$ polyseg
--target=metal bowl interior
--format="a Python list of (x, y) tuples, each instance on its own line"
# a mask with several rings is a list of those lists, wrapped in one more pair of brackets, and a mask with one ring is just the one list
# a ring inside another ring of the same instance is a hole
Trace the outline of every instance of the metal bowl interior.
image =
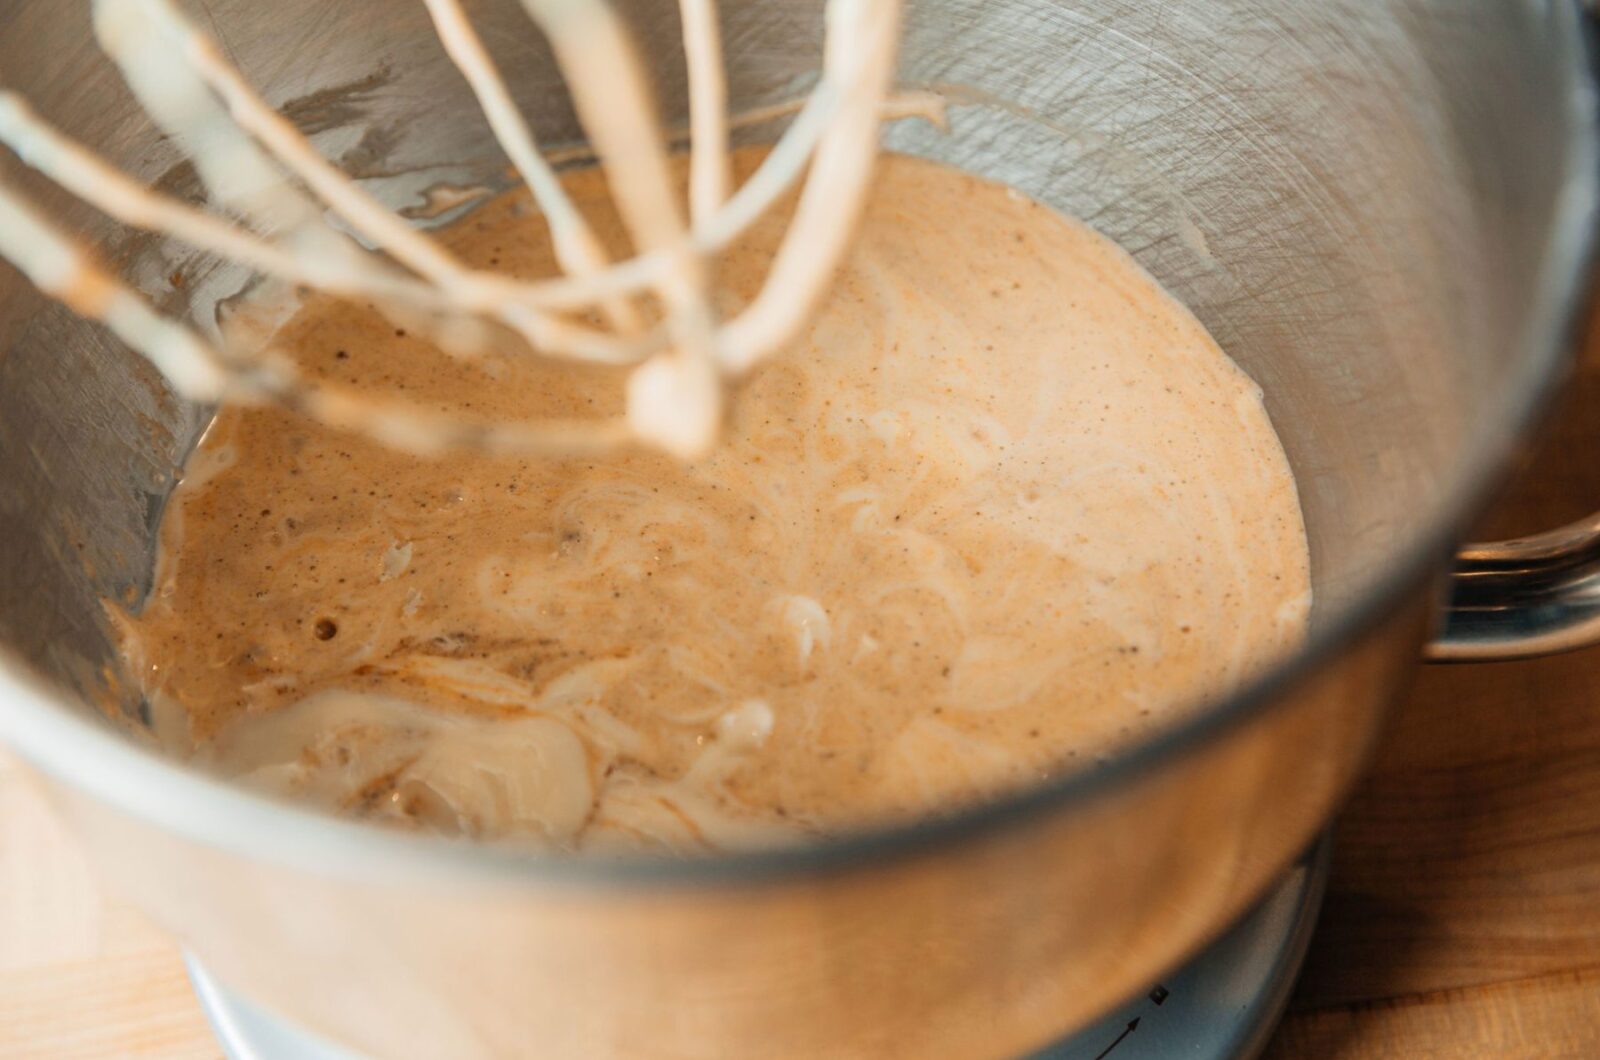
[[(946, 93), (953, 105), (949, 133), (905, 123), (888, 132), (888, 145), (1006, 181), (1111, 236), (1193, 311), (1262, 387), (1297, 476), (1313, 551), (1316, 600), (1310, 644), (1227, 701), (1211, 704), (1112, 763), (1000, 801), (912, 825), (845, 836), (801, 849), (678, 860), (648, 858), (594, 863), (379, 831), (243, 793), (160, 757), (103, 719), (107, 668), (115, 666), (101, 600), (137, 605), (148, 587), (154, 536), (163, 505), (210, 411), (176, 402), (142, 361), (5, 272), (0, 275), (0, 469), (0, 732), (43, 769), (100, 799), (189, 838), (327, 872), (683, 880), (824, 869), (1073, 806), (1250, 719), (1323, 666), (1432, 574), (1556, 377), (1589, 257), (1597, 180), (1593, 105), (1577, 8), (1557, 1), (1463, 5), (1436, 0), (1290, 5), (1243, 0), (1155, 8), (1132, 0), (918, 0), (910, 10), (899, 79)], [(421, 5), (217, 2), (208, 11), (247, 74), (333, 157), (398, 206), (438, 181), (497, 179), (504, 168), (467, 92), (432, 39)], [(91, 43), (81, 8), (14, 1), (1, 51), (9, 86), (24, 90), (44, 114), (157, 187), (195, 196), (194, 173), (148, 124)], [(736, 108), (791, 98), (817, 69), (821, 5), (754, 1), (722, 5)], [(128, 234), (47, 190), (9, 160), (5, 178), (38, 190), (160, 304), (206, 325), (244, 277), (160, 239)], [(578, 132), (548, 54), (513, 2), (479, 4), (480, 20), (545, 142), (572, 141)], [(623, 5), (656, 64), (668, 115), (685, 109), (675, 13), (642, 1)], [(165, 281), (179, 267), (191, 279), (181, 292)], [(137, 701), (112, 706), (136, 722)]]

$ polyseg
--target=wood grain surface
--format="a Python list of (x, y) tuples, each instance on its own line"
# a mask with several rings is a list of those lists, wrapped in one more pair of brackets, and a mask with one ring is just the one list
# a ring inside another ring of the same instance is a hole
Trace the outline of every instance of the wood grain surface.
[[(1433, 1057), (1553, 1060), (1600, 1058), (1600, 654), (1600, 650), (1532, 662), (1427, 669), (1406, 699), (1377, 764), (1341, 819), (1328, 901), (1300, 990), (1269, 1052), (1270, 1060), (1426, 1060)], [(0, 1058), (71, 1060), (221, 1057), (190, 990), (174, 944), (127, 906), (103, 895), (74, 843), (61, 832), (17, 765), (0, 756)], [(1549, 435), (1483, 526), (1485, 536), (1506, 536), (1552, 526), (1600, 506), (1600, 332), (1594, 332)]]
[(122, 1060), (134, 1058), (213, 1060), (222, 1056), (194, 999), (176, 945), (132, 908), (104, 895), (75, 841), (60, 828), (28, 775), (11, 759), (0, 756), (0, 1058), (37, 1060)]

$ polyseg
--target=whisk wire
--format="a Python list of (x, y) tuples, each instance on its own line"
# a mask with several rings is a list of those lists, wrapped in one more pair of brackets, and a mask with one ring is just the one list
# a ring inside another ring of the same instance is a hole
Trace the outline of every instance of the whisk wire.
[[(14, 93), (0, 93), (0, 140), (26, 164), (122, 224), (169, 235), (267, 276), (372, 303), (395, 317), (426, 315), (454, 353), (472, 319), (495, 321), (520, 335), (538, 355), (633, 367), (625, 388), (626, 416), (617, 420), (483, 425), (458, 423), (409, 403), (307, 382), (281, 354), (215, 348), (185, 324), (162, 317), (17, 193), (0, 185), (0, 250), (50, 295), (107, 326), (159, 369), (178, 393), (195, 400), (280, 401), (315, 418), (423, 453), (461, 447), (560, 454), (641, 441), (690, 459), (710, 450), (722, 422), (725, 382), (780, 349), (800, 330), (846, 249), (870, 179), (878, 126), (890, 91), (900, 0), (828, 0), (823, 68), (816, 85), (768, 156), (740, 187), (732, 188), (726, 84), (715, 0), (680, 0), (683, 45), (689, 68), (690, 148), (687, 217), (677, 197), (666, 146), (627, 28), (606, 0), (520, 0), (550, 42), (635, 251), (629, 259), (611, 263), (594, 230), (566, 194), (459, 0), (422, 0), (445, 50), (471, 89), (492, 132), (544, 214), (562, 276), (525, 280), (472, 268), (399, 216), (318, 152), (303, 133), (264, 100), (210, 38), (167, 0), (91, 0), (96, 36), (147, 113), (190, 157), (211, 200), (237, 221), (152, 191), (53, 128)], [(711, 291), (713, 260), (805, 178), (796, 212), (757, 297), (727, 322), (717, 319)], [(660, 300), (662, 320), (648, 328), (635, 298), (650, 290)], [(328, 223), (325, 210), (339, 217), (375, 254)], [(571, 314), (597, 309), (605, 327), (592, 326)]]

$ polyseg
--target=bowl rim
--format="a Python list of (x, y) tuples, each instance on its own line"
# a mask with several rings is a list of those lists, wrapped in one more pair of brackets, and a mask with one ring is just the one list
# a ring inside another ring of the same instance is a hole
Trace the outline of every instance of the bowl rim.
[(1096, 769), (1082, 770), (947, 814), (861, 828), (807, 844), (686, 856), (650, 854), (584, 857), (389, 830), (239, 787), (129, 740), (95, 717), (62, 707), (48, 683), (8, 651), (0, 651), (0, 737), (36, 768), (116, 810), (208, 846), (325, 875), (366, 880), (540, 882), (609, 886), (730, 883), (834, 871), (918, 854), (1018, 824), (1119, 788), (1217, 738), (1288, 699), (1291, 691), (1332, 665), (1359, 639), (1404, 606), (1441, 568), (1469, 521), (1485, 506), (1516, 443), (1559, 390), (1563, 366), (1581, 327), (1595, 258), (1600, 179), (1596, 88), (1590, 68), (1591, 43), (1579, 4), (1554, 4), (1549, 16), (1567, 21), (1551, 30), (1565, 50), (1567, 158), (1522, 340), (1525, 355), (1506, 388), (1510, 396), (1492, 429), (1480, 433), (1463, 461), (1464, 473), (1428, 527), (1391, 563), (1389, 573), (1312, 635), (1302, 649), (1269, 668), (1233, 695), (1206, 705)]

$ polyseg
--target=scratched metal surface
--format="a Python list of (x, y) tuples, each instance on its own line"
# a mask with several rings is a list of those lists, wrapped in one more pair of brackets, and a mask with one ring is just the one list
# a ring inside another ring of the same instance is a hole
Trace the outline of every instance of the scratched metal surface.
[[(1506, 392), (1524, 384), (1516, 334), (1533, 294), (1554, 173), (1518, 160), (1559, 154), (1554, 72), (1531, 62), (1555, 31), (1546, 3), (1441, 0), (1159, 3), (1142, 0), (921, 0), (911, 8), (901, 80), (946, 89), (955, 105), (950, 136), (910, 123), (890, 132), (889, 143), (1004, 179), (1108, 233), (1190, 306), (1262, 385), (1299, 477), (1313, 541), (1321, 620), (1357, 595), (1416, 532), (1432, 504), (1473, 475), (1463, 447), (1498, 448)], [(137, 602), (146, 585), (153, 525), (206, 412), (173, 401), (147, 366), (93, 328), (41, 300), (7, 270), (0, 284), (0, 637), (45, 671), (77, 687), (92, 687), (108, 653), (101, 598)], [(400, 205), (432, 179), (498, 172), (502, 165), (468, 94), (423, 27), (422, 5), (217, 0), (201, 9), (253, 80), (311, 131), (325, 149)], [(85, 4), (0, 2), (0, 69), (53, 119), (153, 183), (195, 197), (193, 173), (141, 117), (87, 36)], [(736, 101), (748, 104), (786, 96), (816, 68), (820, 5), (778, 1), (723, 5)], [(205, 322), (242, 277), (164, 241), (118, 233), (87, 210), (41, 192), (161, 304)], [(487, 36), (546, 141), (571, 140), (576, 130), (549, 56), (512, 2), (475, 4)], [(659, 59), (664, 111), (682, 114), (682, 75), (673, 5), (640, 0), (623, 5)], [(37, 187), (7, 159), (3, 177)]]

